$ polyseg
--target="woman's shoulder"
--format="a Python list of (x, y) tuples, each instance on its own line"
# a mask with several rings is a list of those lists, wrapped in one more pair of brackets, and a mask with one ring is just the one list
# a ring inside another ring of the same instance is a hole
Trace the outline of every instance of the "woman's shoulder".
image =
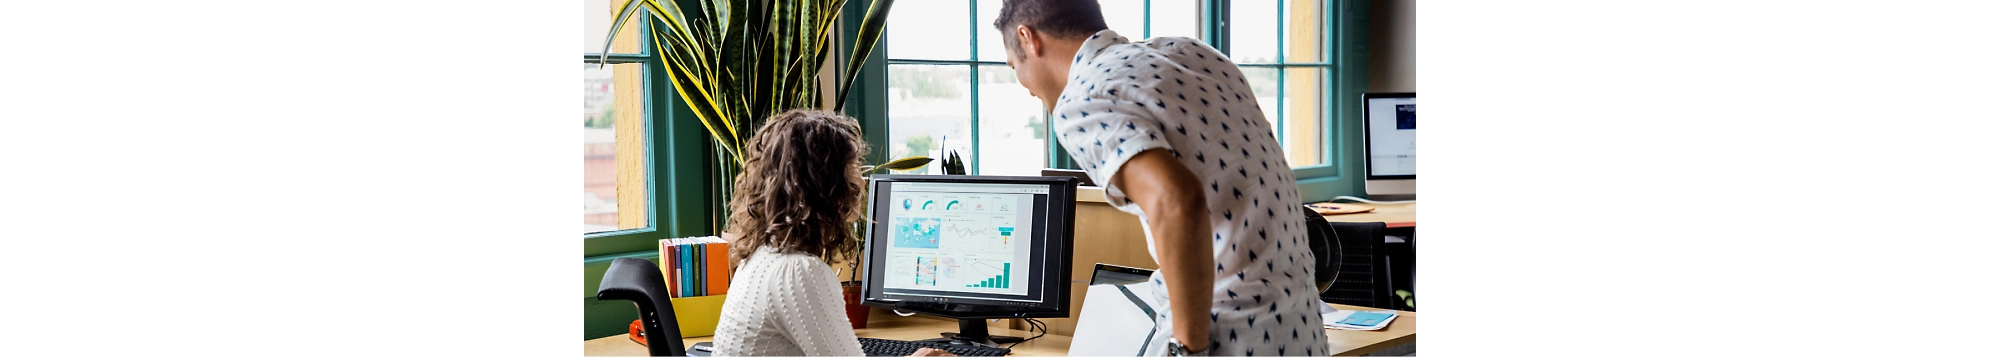
[(744, 262), (746, 268), (769, 269), (783, 271), (808, 271), (814, 268), (825, 269), (831, 268), (816, 256), (799, 252), (781, 253), (771, 247), (761, 247)]

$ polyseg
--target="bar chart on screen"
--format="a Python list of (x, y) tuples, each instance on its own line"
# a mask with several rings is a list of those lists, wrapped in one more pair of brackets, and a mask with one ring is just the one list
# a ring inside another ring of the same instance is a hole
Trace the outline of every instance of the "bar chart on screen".
[(972, 265), (974, 271), (978, 271), (984, 276), (990, 272), (997, 272), (997, 275), (990, 275), (990, 277), (968, 285), (966, 287), (978, 288), (1009, 289), (1012, 284), (1011, 263), (1007, 262), (1000, 262), (999, 266), (995, 266), (987, 262), (979, 262)]

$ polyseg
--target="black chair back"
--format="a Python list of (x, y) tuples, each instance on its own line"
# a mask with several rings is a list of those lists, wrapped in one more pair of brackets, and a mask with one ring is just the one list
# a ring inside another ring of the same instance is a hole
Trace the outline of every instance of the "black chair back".
[(646, 258), (617, 258), (606, 271), (597, 294), (598, 300), (631, 300), (637, 305), (650, 356), (685, 356), (686, 352), (676, 318), (660, 268)]
[[(1380, 222), (1355, 223), (1345, 222), (1328, 222), (1314, 210), (1306, 209), (1305, 213), (1309, 239), (1314, 241), (1315, 260), (1319, 265), (1315, 275), (1322, 284), (1321, 300), (1331, 303), (1388, 309), (1395, 309), (1385, 263), (1386, 253), (1383, 248), (1385, 224)], [(1321, 252), (1333, 252), (1323, 256)]]
[(1303, 209), (1310, 250), (1315, 259), (1315, 281), (1317, 292), (1323, 293), (1329, 289), (1336, 280), (1340, 271), (1342, 249), (1336, 236), (1328, 222), (1319, 214), (1308, 206)]

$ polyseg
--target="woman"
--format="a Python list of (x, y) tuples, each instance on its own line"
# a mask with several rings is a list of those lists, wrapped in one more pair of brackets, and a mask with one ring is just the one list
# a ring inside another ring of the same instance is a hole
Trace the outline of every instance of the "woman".
[[(849, 259), (858, 245), (847, 224), (862, 217), (866, 190), (860, 174), (861, 160), (867, 149), (858, 126), (852, 119), (820, 111), (793, 110), (770, 117), (745, 146), (743, 173), (738, 176), (728, 224), (739, 236), (731, 245), (731, 257), (738, 261), (715, 335), (716, 355), (859, 356), (864, 354), (846, 317), (841, 292), (829, 263), (837, 259)], [(952, 356), (939, 350), (921, 349), (914, 356)]]

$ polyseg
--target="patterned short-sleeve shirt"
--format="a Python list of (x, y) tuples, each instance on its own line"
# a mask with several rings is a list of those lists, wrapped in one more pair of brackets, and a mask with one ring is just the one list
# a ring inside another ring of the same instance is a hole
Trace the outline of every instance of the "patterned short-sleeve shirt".
[[(1167, 150), (1200, 179), (1211, 214), (1216, 270), (1211, 335), (1217, 355), (1325, 355), (1325, 342), (1313, 277), (1313, 257), (1308, 248), (1298, 189), (1283, 152), (1248, 83), (1236, 65), (1215, 49), (1195, 40), (1170, 36), (1134, 43), (1106, 29), (1087, 39), (1073, 59), (1065, 88), (1050, 115), (1059, 140), (1072, 157), (1106, 192), (1107, 201), (1118, 209), (1144, 217), (1142, 210), (1127, 199), (1120, 188), (1109, 184), (1111, 176), (1134, 155), (1147, 150)], [(1149, 252), (1154, 235), (1147, 231)], [(1155, 289), (1162, 302), (1165, 289)]]

